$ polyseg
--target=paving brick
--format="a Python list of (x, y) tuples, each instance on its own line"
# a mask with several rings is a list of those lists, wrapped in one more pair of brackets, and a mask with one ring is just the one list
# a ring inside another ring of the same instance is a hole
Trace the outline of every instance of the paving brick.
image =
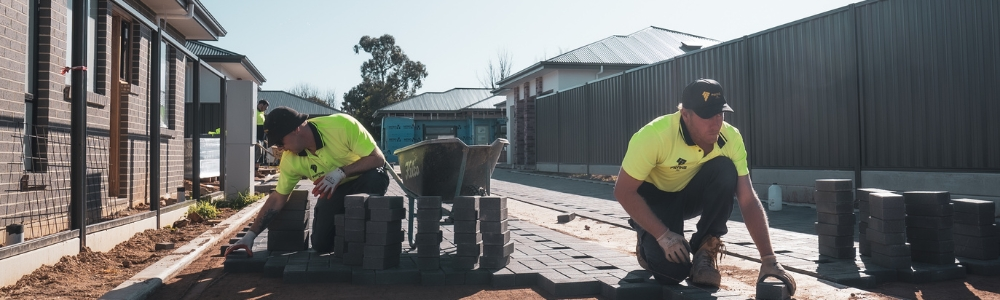
[(285, 267), (282, 274), (282, 278), (283, 282), (288, 283), (305, 283), (309, 281), (311, 276), (307, 272), (307, 265), (301, 264), (290, 264)]
[(1000, 241), (1000, 237), (980, 237), (960, 235), (953, 235), (954, 241), (956, 247), (983, 248), (998, 249), (996, 248)]
[(432, 221), (417, 221), (415, 227), (417, 233), (426, 232), (435, 232), (439, 231), (441, 227), (439, 220), (434, 220)]
[(515, 286), (515, 274), (510, 269), (504, 268), (503, 268), (491, 273), (491, 286), (494, 288), (511, 288)]
[(494, 233), (508, 231), (508, 220), (503, 220), (501, 221), (480, 221), (480, 231), (484, 233)]
[(914, 262), (920, 262), (932, 264), (956, 264), (955, 253), (953, 252), (949, 252), (939, 253), (933, 252), (915, 251), (911, 251), (911, 257)]
[(956, 211), (953, 216), (956, 223), (968, 224), (971, 225), (991, 225), (995, 223), (995, 218), (993, 215), (982, 213), (977, 214), (964, 212), (958, 212)]
[(818, 239), (819, 245), (825, 245), (835, 247), (852, 247), (854, 243), (854, 239), (853, 236), (836, 236), (822, 235), (818, 235)]
[(870, 215), (869, 219), (875, 218), (883, 220), (905, 220), (905, 211), (903, 207), (897, 208), (891, 208), (871, 207)]
[(815, 186), (816, 190), (821, 191), (853, 191), (853, 181), (850, 179), (817, 179), (815, 182)]
[(267, 259), (263, 267), (263, 277), (281, 278), (284, 272), (284, 269), (288, 262), (288, 257), (272, 257)]
[(302, 189), (296, 189), (291, 192), (281, 210), (308, 210), (309, 206), (308, 204), (309, 202), (308, 197), (309, 191)]
[(817, 222), (820, 223), (837, 225), (846, 224), (854, 224), (855, 220), (855, 216), (853, 212), (848, 212), (844, 213), (817, 213)]
[(431, 271), (440, 269), (440, 257), (416, 257), (417, 268), (422, 271)]
[(483, 244), (479, 243), (456, 243), (456, 248), (455, 255), (460, 256), (478, 256), (482, 254)]
[(539, 278), (539, 284), (541, 288), (553, 296), (558, 298), (577, 297), (600, 294), (601, 290), (601, 286), (599, 282), (593, 278), (581, 280), (581, 279), (552, 277), (543, 275), (543, 276)]
[(351, 282), (354, 284), (363, 285), (371, 285), (376, 283), (376, 275), (375, 270), (353, 269), (352, 272)]
[(358, 266), (362, 264), (364, 255), (364, 243), (352, 242), (347, 242), (347, 250), (343, 257), (344, 263), (346, 265)]
[(974, 225), (958, 223), (954, 223), (951, 229), (954, 234), (959, 234), (967, 236), (986, 237), (991, 237), (998, 236), (998, 232), (1000, 232), (997, 225)]
[(907, 222), (905, 219), (897, 220), (884, 220), (876, 218), (869, 218), (867, 227), (867, 230), (874, 230), (879, 231), (885, 233), (904, 233), (907, 227)]
[(478, 196), (461, 196), (453, 198), (452, 210), (453, 212), (458, 211), (465, 211), (474, 210), (478, 211), (480, 208), (480, 201)]
[(871, 242), (868, 241), (866, 235), (860, 235), (859, 238), (858, 250), (861, 255), (866, 256), (871, 256)]
[(388, 222), (367, 221), (365, 229), (366, 233), (379, 233), (383, 234), (400, 231), (402, 226), (402, 220), (396, 220)]
[(816, 232), (818, 235), (837, 236), (853, 236), (854, 230), (854, 224), (840, 225), (835, 225), (820, 223), (815, 223)]
[(366, 234), (364, 230), (346, 230), (345, 233), (344, 237), (345, 241), (350, 242), (357, 242), (361, 243), (365, 242)]
[(401, 241), (402, 243), (405, 235), (403, 231), (397, 231), (399, 232), (381, 233), (366, 233), (365, 244), (370, 245), (400, 245)]
[(227, 256), (224, 262), (224, 271), (234, 273), (241, 273), (262, 272), (265, 265), (268, 259), (269, 253), (267, 250), (261, 251), (253, 251), (253, 257), (249, 257), (243, 249), (232, 252), (229, 256)]
[(311, 278), (311, 282), (325, 283), (340, 282), (351, 282), (352, 280), (353, 271), (351, 267), (338, 264), (336, 264), (326, 268), (317, 268), (315, 269), (310, 267), (308, 270), (308, 274)]
[(950, 193), (946, 191), (907, 191), (902, 193), (907, 205), (947, 205), (951, 200)]
[(909, 244), (884, 244), (872, 242), (870, 243), (871, 249), (873, 253), (878, 253), (887, 256), (897, 257), (900, 256), (909, 256), (911, 252), (911, 248)]
[(860, 201), (869, 201), (870, 197), (870, 194), (877, 193), (894, 193), (893, 191), (875, 188), (858, 188), (856, 191), (856, 198)]
[(906, 223), (908, 227), (926, 228), (937, 229), (950, 229), (952, 225), (953, 221), (951, 216), (934, 217), (932, 216), (906, 216)]
[(827, 191), (816, 190), (814, 193), (814, 199), (817, 204), (822, 202), (826, 203), (847, 204), (851, 204), (853, 207), (854, 199), (855, 201), (853, 192), (849, 190), (845, 191)]
[[(395, 267), (399, 265), (400, 261), (400, 257), (397, 255), (387, 255), (383, 257), (371, 257), (366, 253), (363, 259), (362, 268), (366, 270), (383, 270)], [(418, 270), (413, 269), (414, 272)]]
[(346, 207), (345, 210), (345, 214), (347, 219), (360, 220), (366, 220), (370, 219), (370, 210), (366, 208), (360, 207)]
[(507, 208), (507, 199), (508, 198), (504, 197), (484, 196), (479, 198), (479, 208), (483, 210), (499, 210)]
[(453, 207), (451, 214), (451, 218), (457, 221), (461, 220), (466, 221), (473, 221), (479, 219), (479, 210), (461, 209), (456, 209)]
[(837, 258), (852, 258), (856, 256), (856, 251), (853, 246), (847, 247), (836, 247), (821, 245), (819, 245), (819, 254)]
[(422, 196), (416, 198), (416, 208), (419, 209), (436, 208), (440, 208), (442, 202), (441, 197), (437, 196)]
[(911, 244), (911, 251), (933, 252), (938, 253), (953, 252), (954, 248), (954, 241), (950, 240), (943, 241), (933, 240), (910, 239), (906, 240)]
[(452, 256), (450, 262), (450, 267), (456, 270), (469, 270), (474, 269), (479, 260), (479, 256)]
[(450, 283), (446, 280), (445, 272), (437, 268), (433, 268), (435, 269), (429, 271), (425, 270), (420, 272), (420, 280), (421, 285), (428, 286), (437, 286), (446, 285)]
[(514, 249), (514, 242), (512, 241), (502, 246), (498, 245), (483, 245), (483, 256), (499, 257), (500, 256), (509, 256), (513, 253)]
[(344, 204), (346, 208), (367, 208), (367, 201), (370, 195), (364, 194), (354, 194), (352, 195), (345, 196), (345, 202)]
[(273, 231), (298, 231), (305, 230), (311, 211), (307, 210), (285, 210), (283, 209), (268, 224), (267, 229)]
[(619, 278), (611, 277), (597, 277), (596, 279), (602, 283), (602, 296), (610, 300), (641, 299), (660, 299), (662, 294), (662, 285), (654, 282), (644, 282), (636, 283), (620, 282)]
[(453, 227), (454, 232), (459, 233), (472, 233), (472, 234), (480, 232), (480, 221), (460, 221), (456, 220)]
[(404, 198), (400, 196), (371, 196), (368, 200), (368, 209), (402, 209), (403, 207)]
[(950, 202), (949, 204), (941, 205), (935, 204), (931, 205), (915, 204), (906, 204), (905, 209), (907, 215), (912, 216), (934, 216), (938, 217), (945, 216), (952, 216), (954, 211), (953, 206)]
[(454, 242), (457, 244), (477, 244), (482, 242), (482, 233), (454, 233)]
[(870, 208), (874, 210), (876, 207), (884, 209), (894, 209), (896, 208), (901, 209), (905, 209), (905, 201), (903, 196), (897, 194), (891, 193), (874, 193), (869, 195), (869, 204)]
[(956, 199), (952, 200), (954, 207), (954, 211), (976, 215), (983, 215), (994, 216), (996, 207), (992, 201), (972, 199), (963, 198), (961, 199)]
[(441, 243), (442, 239), (443, 232), (439, 231), (434, 233), (426, 233), (420, 232), (415, 235), (414, 242), (419, 245), (431, 244), (435, 245)]
[(818, 213), (837, 214), (842, 214), (853, 213), (854, 207), (852, 203), (821, 202), (816, 202), (816, 209)]
[(899, 269), (908, 268), (912, 265), (911, 256), (887, 256), (873, 251), (872, 256), (873, 262), (881, 266), (894, 269)]
[(391, 245), (368, 245), (366, 244), (363, 249), (365, 258), (371, 257), (376, 258), (380, 258), (385, 257), (394, 256), (398, 257), (401, 253), (401, 244)]
[(490, 222), (508, 220), (508, 211), (506, 208), (499, 210), (486, 210), (480, 209), (479, 215), (479, 219), (483, 221), (488, 221)]
[(267, 249), (273, 251), (300, 251), (308, 249), (308, 241), (310, 232), (309, 230), (289, 231), (268, 230), (267, 241)]
[(479, 260), (480, 268), (489, 269), (498, 269), (506, 267), (511, 261), (510, 256), (493, 257), (487, 256), (482, 256)]
[(404, 219), (406, 211), (404, 208), (384, 209), (379, 209), (372, 208), (370, 211), (370, 221), (375, 221), (386, 222)]
[(953, 240), (951, 229), (936, 229), (926, 228), (912, 227), (908, 227), (906, 234), (907, 238), (912, 239), (940, 240), (942, 241), (947, 240)]
[(788, 290), (784, 284), (779, 282), (778, 283), (770, 282), (763, 282), (757, 283), (756, 290), (756, 299), (769, 299), (780, 300), (791, 299), (791, 297)]
[(364, 219), (353, 219), (349, 217), (351, 216), (346, 216), (345, 223), (345, 230), (350, 231), (363, 231), (365, 230), (366, 222), (368, 222)]
[(965, 278), (966, 274), (965, 268), (957, 264), (943, 265), (937, 265), (921, 263), (913, 263), (913, 268), (897, 270), (897, 277), (900, 281), (914, 283), (923, 283), (943, 281), (947, 280)]
[(441, 251), (440, 244), (432, 244), (428, 245), (424, 244), (417, 244), (417, 254), (418, 258), (439, 258)]
[(851, 273), (831, 274), (827, 274), (819, 276), (822, 279), (845, 285), (860, 288), (875, 288), (878, 284), (878, 278), (874, 275), (864, 273), (850, 272)]
[(417, 209), (417, 214), (416, 219), (419, 221), (438, 221), (442, 218), (441, 208), (430, 208), (428, 209), (422, 208)]
[(898, 244), (902, 244), (906, 242), (907, 235), (902, 233), (884, 233), (877, 231), (871, 230), (866, 231), (867, 241), (875, 243), (880, 243), (886, 245)]
[(965, 267), (969, 274), (984, 276), (995, 276), (1000, 275), (1000, 260), (995, 259), (989, 260), (984, 260), (962, 257), (957, 257), (957, 259), (963, 267)]
[(577, 214), (573, 213), (565, 213), (557, 215), (557, 223), (566, 223), (571, 221), (575, 219)]
[(504, 245), (510, 242), (511, 236), (509, 231), (499, 233), (482, 233), (482, 240), (484, 245)]

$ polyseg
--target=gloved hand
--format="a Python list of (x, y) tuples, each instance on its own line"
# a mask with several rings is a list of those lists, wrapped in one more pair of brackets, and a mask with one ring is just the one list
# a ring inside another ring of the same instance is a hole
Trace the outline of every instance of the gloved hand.
[(234, 244), (227, 248), (224, 257), (228, 255), (235, 250), (240, 249), (244, 249), (247, 251), (248, 257), (252, 257), (253, 253), (252, 248), (255, 237), (256, 238), (257, 234), (252, 231), (247, 231), (245, 235), (239, 240)]
[(758, 283), (762, 282), (769, 277), (775, 278), (783, 282), (788, 289), (790, 295), (794, 295), (796, 288), (796, 284), (794, 280), (776, 260), (775, 255), (771, 254), (772, 255), (767, 255), (761, 258), (762, 262), (758, 277)]
[(668, 230), (656, 239), (658, 243), (663, 250), (667, 260), (673, 263), (690, 263), (690, 244), (685, 240), (684, 236)]
[(313, 190), (312, 189), (312, 194), (317, 196), (320, 198), (326, 198), (331, 197), (339, 182), (343, 180), (346, 176), (345, 172), (340, 168), (335, 170), (328, 173), (324, 176), (318, 179), (314, 182), (315, 186)]

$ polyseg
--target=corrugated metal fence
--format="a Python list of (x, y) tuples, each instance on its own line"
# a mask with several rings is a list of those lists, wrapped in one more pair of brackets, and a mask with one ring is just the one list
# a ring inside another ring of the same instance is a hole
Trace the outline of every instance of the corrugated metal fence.
[(588, 168), (619, 165), (632, 134), (652, 119), (675, 111), (683, 86), (697, 78), (714, 78), (724, 85), (728, 101), (737, 113), (727, 114), (726, 121), (741, 129), (754, 168), (774, 168), (848, 170), (919, 170), (1000, 171), (1000, 137), (1000, 92), (1000, 2), (983, 0), (938, 1), (882, 0), (852, 5), (689, 54), (539, 98), (537, 104), (538, 165)]

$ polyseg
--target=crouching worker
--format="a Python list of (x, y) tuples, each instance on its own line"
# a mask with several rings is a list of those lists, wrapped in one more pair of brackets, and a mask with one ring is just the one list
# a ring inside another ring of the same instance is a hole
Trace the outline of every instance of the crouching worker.
[[(629, 143), (613, 194), (632, 219), (628, 222), (638, 233), (636, 254), (640, 265), (653, 273), (656, 280), (663, 284), (676, 284), (690, 277), (693, 283), (718, 287), (722, 278), (717, 266), (725, 247), (721, 239), (728, 231), (726, 224), (733, 208), (733, 196), (737, 198), (747, 228), (761, 256), (762, 264), (759, 275), (759, 281), (771, 276), (785, 283), (792, 295), (796, 289), (794, 279), (778, 264), (771, 246), (766, 216), (759, 199), (751, 184), (745, 147), (740, 132), (734, 127), (723, 121), (723, 113), (733, 111), (728, 105), (718, 82), (710, 79), (699, 79), (684, 88), (678, 112), (656, 118), (633, 135)], [(684, 238), (684, 220), (701, 216), (690, 242)]]
[(268, 114), (264, 125), (269, 144), (283, 148), (278, 185), (266, 200), (249, 231), (235, 244), (228, 248), (226, 255), (237, 249), (245, 249), (252, 254), (253, 240), (281, 210), (299, 180), (304, 177), (315, 182), (312, 192), (318, 198), (314, 210), (311, 244), (318, 253), (332, 252), (335, 231), (334, 215), (345, 213), (344, 201), (346, 195), (362, 193), (384, 196), (389, 183), (389, 177), (384, 169), (385, 159), (370, 133), (354, 118), (344, 113), (310, 119), (288, 107), (278, 107)]

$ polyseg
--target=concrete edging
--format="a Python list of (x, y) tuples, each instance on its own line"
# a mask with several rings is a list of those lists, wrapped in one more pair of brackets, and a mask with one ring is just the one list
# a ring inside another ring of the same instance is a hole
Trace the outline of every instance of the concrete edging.
[(208, 230), (189, 242), (138, 273), (98, 299), (145, 299), (162, 285), (164, 281), (172, 277), (178, 272), (186, 267), (205, 252), (221, 238), (227, 238), (235, 234), (237, 230), (242, 229), (239, 225), (254, 217), (264, 204), (264, 198), (244, 209)]

